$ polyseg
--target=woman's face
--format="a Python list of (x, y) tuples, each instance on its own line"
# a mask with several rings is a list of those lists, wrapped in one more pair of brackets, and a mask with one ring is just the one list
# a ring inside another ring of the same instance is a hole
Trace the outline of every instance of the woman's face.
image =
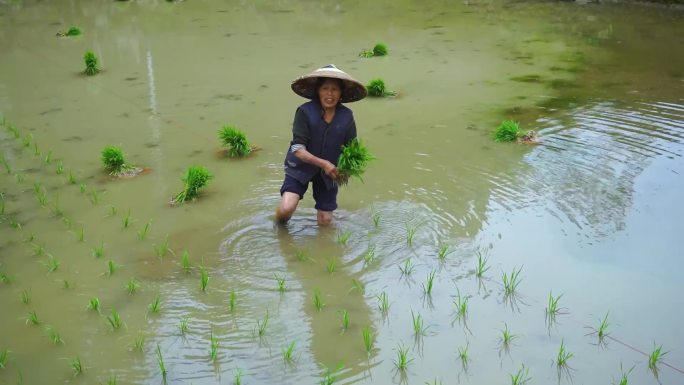
[(341, 91), (339, 83), (335, 80), (331, 79), (326, 79), (320, 87), (318, 91), (320, 102), (323, 108), (334, 108), (338, 103), (341, 97)]

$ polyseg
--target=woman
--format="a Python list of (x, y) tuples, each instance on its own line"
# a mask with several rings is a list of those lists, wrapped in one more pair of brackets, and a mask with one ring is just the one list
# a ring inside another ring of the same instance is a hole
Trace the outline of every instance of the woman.
[(290, 219), (311, 182), (313, 186), (313, 196), (316, 203), (318, 225), (329, 225), (332, 221), (332, 213), (337, 207), (336, 199), (338, 188), (335, 180), (339, 175), (336, 165), (341, 152), (341, 147), (356, 138), (356, 126), (351, 110), (339, 103), (353, 102), (363, 99), (367, 93), (364, 85), (333, 65), (328, 65), (295, 80), (292, 84), (293, 91), (299, 95), (312, 100), (299, 106), (295, 114), (293, 129), (293, 137), (285, 159), (285, 179), (281, 188), (281, 201), (276, 211), (276, 219), (283, 224)]

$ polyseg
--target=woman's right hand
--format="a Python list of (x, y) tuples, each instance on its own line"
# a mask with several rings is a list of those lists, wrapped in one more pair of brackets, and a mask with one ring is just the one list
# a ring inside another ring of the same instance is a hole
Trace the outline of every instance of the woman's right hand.
[(339, 172), (336, 166), (334, 165), (329, 161), (325, 160), (322, 168), (326, 175), (335, 180), (339, 177)]

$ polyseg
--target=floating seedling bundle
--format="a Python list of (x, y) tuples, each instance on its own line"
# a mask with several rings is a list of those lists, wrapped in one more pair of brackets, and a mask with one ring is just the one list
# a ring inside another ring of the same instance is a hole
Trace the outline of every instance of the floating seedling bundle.
[(338, 184), (343, 185), (347, 184), (350, 177), (356, 177), (363, 182), (362, 176), (365, 171), (367, 166), (370, 161), (376, 159), (370, 153), (369, 151), (357, 137), (348, 144), (342, 147), (342, 151), (338, 161), (337, 167), (339, 172), (339, 176), (336, 181)]
[(250, 144), (244, 133), (236, 127), (230, 126), (224, 126), (219, 132), (219, 137), (222, 143), (227, 149), (229, 157), (244, 157), (252, 153), (256, 148)]
[(391, 91), (386, 88), (384, 80), (381, 78), (371, 80), (366, 86), (367, 90), (369, 96), (374, 97), (382, 97), (395, 96), (398, 94), (394, 91)]
[(516, 141), (520, 143), (532, 144), (538, 142), (538, 137), (536, 132), (532, 130), (523, 133), (519, 127), (519, 123), (512, 120), (504, 120), (493, 133), (493, 137), (496, 142), (505, 142)]
[(86, 67), (83, 74), (90, 76), (94, 75), (100, 72), (98, 65), (98, 59), (95, 53), (91, 51), (87, 51), (84, 55), (84, 62)]
[(171, 203), (174, 204), (178, 204), (195, 199), (199, 196), (199, 190), (205, 186), (214, 176), (202, 166), (190, 166), (181, 180), (184, 182), (184, 190), (175, 196)]
[(367, 49), (363, 49), (360, 53), (359, 56), (364, 58), (368, 58), (376, 56), (386, 56), (388, 53), (388, 49), (386, 45), (382, 43), (377, 43), (373, 48), (372, 50)]
[(125, 163), (123, 151), (119, 147), (113, 146), (106, 146), (101, 153), (101, 160), (106, 171), (108, 171), (110, 175), (118, 177), (131, 177), (139, 174), (142, 170), (141, 168), (129, 165)]

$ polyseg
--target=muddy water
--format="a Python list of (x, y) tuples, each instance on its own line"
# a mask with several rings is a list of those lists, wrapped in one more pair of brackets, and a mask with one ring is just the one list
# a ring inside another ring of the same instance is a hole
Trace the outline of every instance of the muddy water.
[[(643, 7), (491, 2), (253, 3), (219, 4), (212, 2), (11, 1), (0, 3), (0, 111), (8, 123), (0, 131), (0, 148), (10, 171), (0, 175), (3, 209), (0, 226), (0, 302), (0, 352), (9, 351), (0, 383), (154, 383), (164, 381), (158, 366), (157, 345), (165, 364), (169, 384), (232, 384), (240, 371), (243, 383), (318, 383), (329, 368), (341, 383), (505, 383), (524, 364), (535, 383), (609, 383), (630, 370), (630, 383), (658, 383), (646, 364), (655, 343), (667, 351), (658, 376), (664, 384), (683, 382), (681, 271), (680, 231), (684, 128), (682, 12)], [(352, 104), (361, 136), (377, 157), (362, 182), (354, 181), (341, 192), (334, 227), (318, 229), (310, 195), (286, 228), (275, 227), (272, 221), (293, 112), (301, 100), (288, 89), (293, 77), (332, 62), (364, 81), (380, 76), (399, 97)], [(168, 199), (180, 190), (183, 170), (191, 164), (205, 165), (216, 176), (197, 203), (168, 208)], [(216, 131), (224, 124), (237, 124), (261, 150), (243, 161), (220, 158)], [(109, 144), (123, 147), (129, 163), (151, 168), (151, 172), (133, 179), (113, 180), (100, 169), (99, 151)], [(541, 144), (533, 146), (493, 143), (489, 132), (506, 117), (540, 133)], [(99, 56), (103, 73), (89, 79), (80, 75), (83, 51), (91, 49)], [(549, 293), (560, 295), (563, 312), (550, 326), (543, 315)], [(501, 275), (522, 268), (517, 294), (504, 297)], [(356, 54), (382, 40), (391, 48), (387, 58), (360, 59)], [(572, 354), (569, 372), (560, 374), (554, 364), (561, 340)], [(406, 371), (396, 370), (397, 351), (405, 347), (411, 360)], [(74, 24), (83, 28), (81, 37), (59, 38), (54, 34)], [(479, 280), (474, 274), (477, 253), (487, 258), (489, 268)], [(467, 319), (458, 319), (454, 299), (469, 298)], [(599, 344), (595, 330), (607, 313), (609, 337)], [(368, 326), (374, 335), (373, 349), (366, 353), (360, 331)], [(518, 336), (507, 350), (499, 343), (502, 328)], [(105, 319), (116, 309), (125, 325), (114, 331)], [(294, 363), (283, 362), (282, 350), (294, 341)], [(80, 356), (84, 371), (76, 377), (69, 363)], [(45, 327), (58, 331), (65, 343), (54, 345)], [(200, 290), (200, 268), (210, 275), (206, 293)], [(135, 295), (123, 288), (132, 277), (141, 283)], [(94, 296), (101, 302), (101, 315), (86, 308)], [(420, 315), (424, 331), (416, 335), (411, 321)], [(384, 292), (390, 309), (383, 313), (377, 302)], [(218, 343), (216, 360), (210, 360), (212, 334)], [(458, 353), (467, 347), (470, 359), (466, 369)], [(437, 256), (440, 244), (450, 248), (443, 262)], [(148, 308), (158, 295), (162, 308), (156, 313)], [(429, 296), (424, 292), (431, 272), (435, 282)], [(191, 267), (186, 273), (181, 260), (187, 250)], [(340, 325), (344, 309), (350, 316), (347, 330)], [(400, 269), (409, 259), (413, 269), (407, 276)], [(134, 349), (135, 339), (145, 337), (143, 350)], [(41, 324), (26, 322), (34, 310)], [(276, 277), (285, 279), (285, 291), (279, 291)], [(144, 237), (137, 235), (148, 222), (151, 230)], [(313, 304), (316, 294), (324, 305), (319, 311)], [(108, 260), (120, 267), (109, 275)], [(6, 127), (16, 125), (19, 139)], [(187, 333), (178, 328), (187, 319)]]

